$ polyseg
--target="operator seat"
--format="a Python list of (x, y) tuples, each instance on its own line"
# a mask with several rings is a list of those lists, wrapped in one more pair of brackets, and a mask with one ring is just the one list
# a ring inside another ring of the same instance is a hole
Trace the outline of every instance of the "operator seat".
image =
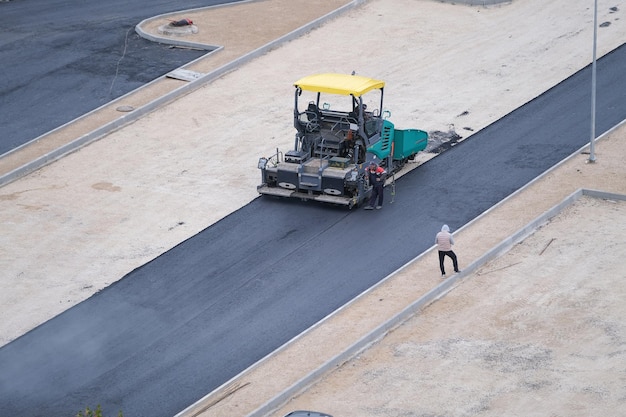
[(314, 132), (319, 131), (322, 118), (318, 106), (313, 102), (309, 102), (308, 106), (306, 111), (305, 111), (308, 123), (306, 124), (306, 128), (308, 132)]
[(318, 122), (321, 122), (321, 114), (318, 107), (314, 102), (310, 102), (308, 105), (306, 112), (309, 121), (317, 119)]

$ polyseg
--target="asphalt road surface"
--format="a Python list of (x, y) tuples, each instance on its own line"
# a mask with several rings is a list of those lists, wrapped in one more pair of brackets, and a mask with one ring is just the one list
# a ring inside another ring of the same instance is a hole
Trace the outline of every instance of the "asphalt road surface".
[(186, 0), (183, 4), (170, 0), (106, 0), (13, 0), (8, 2), (0, 2), (0, 59), (2, 63), (2, 74), (0, 80), (0, 151), (1, 155), (107, 103), (203, 55), (207, 51), (173, 48), (140, 38), (135, 32), (134, 27), (144, 19), (168, 12), (234, 2), (238, 0)]
[[(430, 247), (443, 221), (456, 230), (589, 142), (591, 71), (586, 68), (527, 104), (399, 179), (395, 201), (379, 211), (354, 210), (262, 197), (133, 272), (101, 292), (0, 349), (0, 416), (70, 416), (96, 399), (107, 410), (122, 410), (125, 415), (172, 416), (322, 319)], [(597, 135), (626, 119), (626, 46), (622, 46), (598, 61)]]

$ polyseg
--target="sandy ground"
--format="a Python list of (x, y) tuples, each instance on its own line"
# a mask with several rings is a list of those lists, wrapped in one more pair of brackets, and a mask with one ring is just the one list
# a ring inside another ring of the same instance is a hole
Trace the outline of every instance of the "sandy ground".
[[(618, 416), (626, 405), (626, 334), (624, 297), (626, 292), (622, 257), (626, 252), (622, 229), (614, 226), (626, 219), (626, 203), (584, 198), (563, 211), (560, 215), (498, 259), (488, 263), (444, 297), (393, 330), (382, 340), (324, 377), (271, 416), (281, 416), (294, 409), (320, 410), (336, 416)], [(601, 234), (611, 243), (607, 249), (580, 244), (580, 236)]]
[[(372, 0), (239, 68), (61, 160), (0, 189), (1, 256), (0, 344), (6, 343), (84, 299), (255, 198), (260, 175), (256, 169), (257, 158), (292, 144), (292, 82), (305, 74), (324, 71), (356, 72), (387, 80), (386, 101), (397, 127), (456, 132), (465, 138), (543, 92), (591, 62), (593, 6), (582, 0), (520, 0), (498, 6), (473, 7), (422, 0)], [(623, 363), (626, 315), (622, 306), (624, 267), (615, 261), (624, 256), (624, 204), (584, 197), (545, 227), (500, 258), (468, 275), (451, 293), (399, 327), (375, 345), (272, 414), (278, 416), (297, 408), (317, 409), (339, 416), (478, 415), (611, 415), (611, 410), (624, 409)], [(288, 388), (441, 283), (433, 252), (428, 253), (287, 347), (209, 397), (186, 415), (248, 415)], [(596, 144), (598, 162), (586, 165), (587, 154), (578, 155), (456, 234), (463, 268), (581, 187), (626, 194), (626, 175), (623, 127)], [(626, 22), (617, 4), (599, 0), (599, 21), (598, 46), (599, 57), (626, 41)], [(186, 13), (200, 28), (195, 40), (215, 44), (210, 32), (225, 33), (215, 19), (216, 9)], [(258, 9), (246, 16), (238, 9), (240, 19), (250, 26), (271, 21)], [(236, 6), (274, 5), (278, 0)]]

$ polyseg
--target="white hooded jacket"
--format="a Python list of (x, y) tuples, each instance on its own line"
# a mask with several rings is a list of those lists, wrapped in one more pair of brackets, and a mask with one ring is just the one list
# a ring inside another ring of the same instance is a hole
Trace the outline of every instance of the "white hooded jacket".
[(438, 250), (447, 252), (452, 250), (452, 245), (454, 245), (454, 241), (452, 236), (449, 230), (450, 230), (447, 224), (444, 224), (440, 232), (436, 234), (435, 242), (438, 247)]

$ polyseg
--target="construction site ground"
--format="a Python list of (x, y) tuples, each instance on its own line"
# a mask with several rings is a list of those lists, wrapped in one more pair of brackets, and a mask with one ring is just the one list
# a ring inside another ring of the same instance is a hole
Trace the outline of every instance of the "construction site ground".
[[(590, 2), (579, 0), (521, 0), (485, 7), (417, 0), (328, 1), (274, 0), (184, 12), (143, 22), (141, 30), (157, 38), (159, 26), (171, 19), (190, 17), (199, 28), (192, 41), (225, 47), (193, 64), (191, 70), (207, 74), (347, 4), (347, 10), (322, 20), (315, 28), (253, 56), (208, 82), (164, 102), (127, 124), (121, 123), (96, 141), (0, 188), (0, 217), (2, 224), (0, 344), (4, 344), (76, 304), (257, 197), (257, 157), (291, 145), (292, 82), (309, 72), (357, 72), (387, 81), (386, 98), (400, 127), (456, 132), (466, 137), (510, 112), (590, 63), (593, 14)], [(462, 273), (442, 281), (433, 249), (424, 254), (292, 342), (180, 414), (187, 416), (281, 416), (299, 408), (322, 411), (335, 416), (615, 416), (626, 406), (626, 305), (626, 269), (621, 261), (626, 255), (626, 150), (623, 124), (596, 142), (594, 163), (588, 163), (589, 149), (582, 150), (455, 233)], [(55, 149), (120, 117), (115, 108), (125, 105), (138, 109), (187, 85), (184, 81), (165, 78), (53, 133), (60, 141), (50, 147)], [(599, 57), (626, 41), (626, 20), (616, 3), (599, 0), (599, 30)], [(9, 172), (35, 158), (31, 154), (5, 171)], [(425, 154), (410, 169), (436, 155)], [(580, 189), (600, 191), (574, 194)]]

